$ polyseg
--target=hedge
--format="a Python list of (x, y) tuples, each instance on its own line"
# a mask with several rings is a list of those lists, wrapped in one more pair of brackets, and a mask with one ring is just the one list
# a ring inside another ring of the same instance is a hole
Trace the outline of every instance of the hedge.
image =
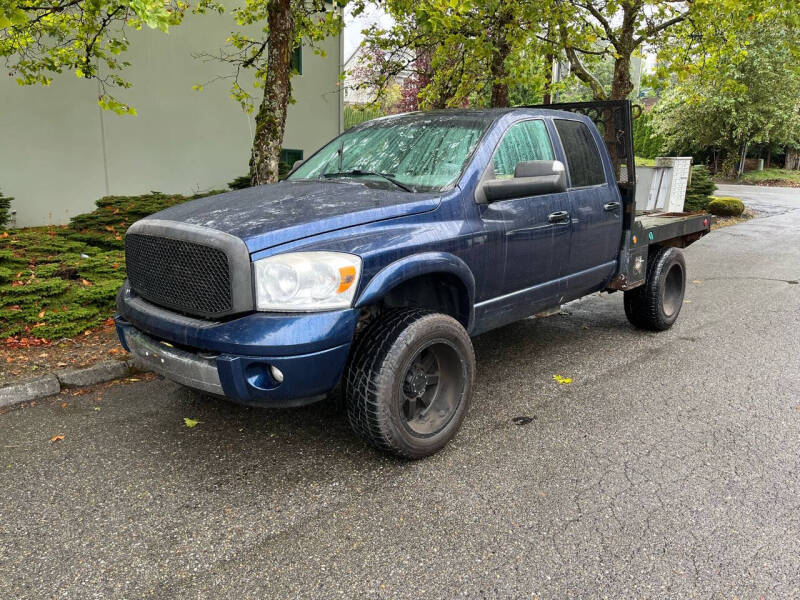
[(740, 199), (733, 197), (715, 197), (707, 204), (707, 210), (713, 214), (719, 216), (739, 216), (744, 212), (745, 208), (744, 204)]
[(53, 340), (71, 337), (100, 324), (113, 314), (115, 296), (125, 277), (123, 235), (128, 226), (140, 218), (162, 209), (196, 198), (152, 192), (141, 196), (112, 196), (99, 199), (95, 211), (73, 217), (69, 226), (27, 228), (0, 233), (0, 338), (29, 337)]

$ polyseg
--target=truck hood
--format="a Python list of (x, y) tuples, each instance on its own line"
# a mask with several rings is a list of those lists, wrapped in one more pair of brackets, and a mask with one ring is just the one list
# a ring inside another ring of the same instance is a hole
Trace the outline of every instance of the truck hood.
[(242, 239), (251, 253), (318, 234), (386, 219), (425, 212), (435, 209), (440, 202), (438, 193), (410, 193), (399, 189), (395, 190), (365, 182), (340, 181), (290, 181), (258, 186), (207, 197), (177, 205), (154, 214), (150, 218), (191, 224), (219, 230)]

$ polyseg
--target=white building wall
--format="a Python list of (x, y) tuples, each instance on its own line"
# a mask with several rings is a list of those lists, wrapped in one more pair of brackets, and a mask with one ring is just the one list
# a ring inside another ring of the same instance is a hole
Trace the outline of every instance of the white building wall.
[[(22, 87), (4, 73), (0, 80), (0, 188), (6, 196), (13, 196), (18, 226), (66, 223), (71, 216), (93, 209), (95, 199), (105, 195), (133, 195), (155, 190), (170, 193), (190, 193), (224, 188), (231, 179), (247, 173), (254, 121), (229, 97), (229, 79), (208, 83), (200, 93), (191, 87), (231, 72), (218, 61), (193, 59), (192, 54), (217, 52), (232, 28), (231, 14), (202, 16), (189, 15), (183, 25), (172, 29), (168, 35), (150, 30), (130, 31), (131, 46), (127, 58), (132, 64), (123, 74), (134, 86), (128, 90), (116, 90), (117, 97), (137, 108), (138, 116), (119, 116), (97, 108), (97, 84), (64, 73), (49, 87)], [(303, 150), (306, 157), (341, 131), (341, 98), (338, 76), (341, 71), (341, 40), (337, 37), (324, 41), (325, 59), (303, 48), (303, 73), (292, 80), (296, 103), (289, 106), (284, 147)], [(260, 90), (255, 90), (256, 101), (260, 101)]]

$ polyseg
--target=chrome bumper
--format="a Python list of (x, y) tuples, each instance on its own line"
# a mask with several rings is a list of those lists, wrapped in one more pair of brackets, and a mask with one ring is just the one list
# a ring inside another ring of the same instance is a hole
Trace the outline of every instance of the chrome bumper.
[(215, 395), (224, 395), (216, 363), (216, 355), (202, 355), (185, 351), (154, 339), (131, 327), (126, 327), (124, 331), (125, 342), (141, 368), (153, 371), (171, 380), (186, 386)]

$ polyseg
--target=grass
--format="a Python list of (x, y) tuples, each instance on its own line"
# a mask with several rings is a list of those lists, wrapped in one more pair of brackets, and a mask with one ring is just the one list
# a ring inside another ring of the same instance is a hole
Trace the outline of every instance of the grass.
[(69, 226), (29, 228), (0, 232), (0, 339), (34, 339), (55, 340), (72, 337), (100, 325), (112, 315), (116, 294), (125, 277), (123, 236), (126, 229), (135, 220), (164, 208), (195, 198), (152, 192), (146, 195), (131, 197), (108, 197), (98, 200), (94, 211), (75, 217)]
[(655, 166), (655, 160), (646, 158), (639, 157), (635, 157), (635, 165), (638, 166), (651, 167)]
[(749, 171), (742, 174), (740, 182), (761, 185), (769, 185), (800, 186), (800, 170), (790, 170), (775, 168), (771, 168), (760, 171)]

